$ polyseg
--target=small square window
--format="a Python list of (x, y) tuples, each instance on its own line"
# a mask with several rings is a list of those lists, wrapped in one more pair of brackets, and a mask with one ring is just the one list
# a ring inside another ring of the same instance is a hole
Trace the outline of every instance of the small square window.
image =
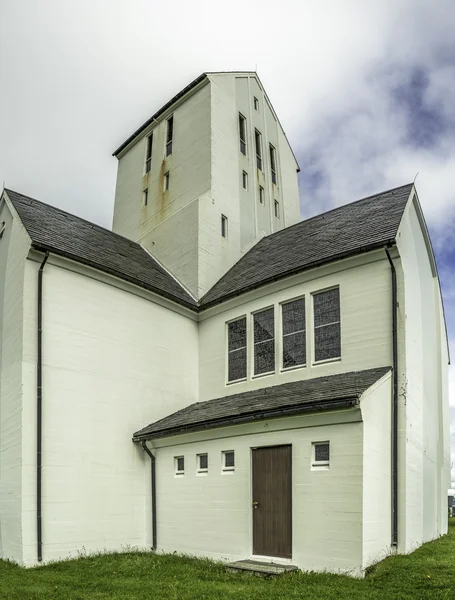
[(225, 471), (234, 471), (235, 467), (235, 454), (233, 450), (229, 450), (231, 451), (223, 451), (222, 454), (222, 470)]
[(243, 171), (242, 176), (242, 184), (244, 189), (247, 190), (248, 188), (248, 176), (247, 172)]
[(276, 199), (274, 202), (274, 209), (275, 217), (279, 219), (280, 217), (279, 203)]
[(208, 472), (208, 455), (209, 454), (206, 453), (202, 454), (198, 454), (197, 457), (197, 469), (199, 473), (203, 473)]
[(184, 473), (184, 456), (176, 456), (178, 457), (174, 457), (175, 469), (175, 474), (178, 475), (183, 475)]
[(221, 233), (222, 237), (227, 238), (228, 236), (228, 219), (225, 215), (221, 215)]
[(328, 469), (330, 462), (330, 444), (327, 440), (326, 442), (314, 442), (312, 445), (312, 468), (321, 468)]
[(169, 172), (166, 172), (164, 176), (164, 191), (170, 190), (169, 189), (170, 180), (170, 176)]
[(261, 186), (259, 186), (259, 200), (261, 204), (264, 204), (264, 188)]
[(254, 109), (257, 111), (259, 111), (259, 101), (257, 97), (254, 97)]
[(145, 189), (143, 192), (143, 205), (146, 206), (148, 205), (148, 189)]

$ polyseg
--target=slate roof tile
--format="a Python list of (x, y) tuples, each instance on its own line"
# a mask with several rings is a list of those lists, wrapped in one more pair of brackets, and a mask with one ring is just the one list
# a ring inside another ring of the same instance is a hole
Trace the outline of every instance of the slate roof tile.
[(329, 376), (297, 381), (251, 391), (244, 392), (193, 404), (141, 429), (133, 434), (133, 440), (137, 441), (179, 434), (189, 429), (193, 431), (216, 427), (221, 425), (232, 424), (236, 421), (251, 421), (260, 417), (282, 416), (283, 410), (288, 414), (294, 414), (301, 411), (302, 407), (321, 409), (321, 405), (329, 409), (331, 404), (344, 400), (358, 400), (363, 393), (390, 370), (390, 366), (339, 374)]

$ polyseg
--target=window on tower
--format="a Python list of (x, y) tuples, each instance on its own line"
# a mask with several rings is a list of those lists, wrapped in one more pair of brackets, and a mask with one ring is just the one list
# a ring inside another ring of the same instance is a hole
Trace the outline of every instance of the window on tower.
[(167, 121), (166, 142), (166, 156), (168, 156), (172, 154), (173, 134), (173, 116), (171, 116)]
[(260, 170), (262, 170), (262, 138), (261, 133), (257, 130), (255, 130), (255, 147), (256, 151), (257, 167)]
[(151, 168), (152, 150), (153, 136), (153, 132), (151, 135), (147, 137), (147, 145), (146, 154), (145, 171), (146, 173), (150, 172)]
[(240, 112), (239, 115), (239, 132), (240, 150), (242, 154), (246, 155), (246, 119)]
[(276, 164), (276, 151), (275, 147), (271, 144), (269, 144), (270, 156), (270, 161), (271, 175), (272, 181), (275, 185), (277, 183)]

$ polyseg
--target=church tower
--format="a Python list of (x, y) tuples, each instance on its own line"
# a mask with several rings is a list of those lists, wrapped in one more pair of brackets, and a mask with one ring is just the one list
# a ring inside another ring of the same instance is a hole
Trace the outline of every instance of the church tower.
[(114, 231), (139, 243), (156, 258), (198, 299), (260, 238), (297, 222), (300, 216), (297, 176), (298, 164), (272, 106), (256, 73), (252, 72), (231, 72), (227, 73), (204, 73), (173, 98), (127, 139), (114, 153), (118, 160), (118, 166), (113, 225)]

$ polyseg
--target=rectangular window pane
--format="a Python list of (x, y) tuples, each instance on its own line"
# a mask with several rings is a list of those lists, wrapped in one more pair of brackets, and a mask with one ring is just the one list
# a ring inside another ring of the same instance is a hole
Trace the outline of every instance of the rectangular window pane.
[(245, 156), (246, 154), (246, 120), (244, 116), (239, 113), (239, 132), (240, 146), (240, 150)]
[(283, 368), (286, 368), (305, 365), (306, 363), (306, 339), (305, 332), (301, 332), (299, 333), (289, 334), (283, 337)]
[(150, 171), (151, 167), (152, 152), (153, 134), (147, 138), (147, 142), (146, 163), (146, 168), (145, 170), (147, 174)]
[(262, 147), (261, 134), (259, 131), (255, 130), (255, 146), (256, 150), (257, 166), (258, 169), (262, 170)]
[(315, 327), (341, 321), (340, 320), (340, 313), (339, 290), (338, 288), (330, 290), (313, 295), (314, 315), (314, 323)]
[(180, 456), (182, 457), (176, 457), (175, 460), (175, 470), (180, 473), (184, 472), (184, 457)]
[(244, 189), (246, 190), (248, 186), (248, 174), (244, 171), (243, 170), (242, 177), (242, 184)]
[(164, 176), (164, 191), (166, 191), (169, 189), (170, 177), (169, 172), (167, 172)]
[(244, 317), (228, 324), (228, 381), (233, 381), (246, 378), (247, 372), (247, 340), (246, 317)]
[(283, 331), (284, 335), (305, 330), (305, 299), (302, 298), (282, 305)]
[(166, 156), (168, 156), (172, 153), (173, 133), (173, 116), (167, 120), (166, 145)]
[(314, 317), (315, 361), (326, 360), (341, 357), (341, 339), (340, 316), (340, 306), (339, 289), (338, 288), (313, 295)]
[(207, 470), (208, 468), (208, 455), (206, 454), (202, 454), (200, 455), (199, 456), (199, 470)]
[(340, 323), (337, 323), (315, 328), (315, 361), (326, 360), (339, 357), (341, 356), (341, 346)]
[(145, 189), (143, 192), (143, 200), (144, 206), (147, 206), (148, 204), (148, 189)]
[(274, 321), (274, 309), (272, 308), (261, 312), (254, 314), (254, 373), (258, 374), (275, 371), (275, 344)]
[(270, 144), (269, 147), (270, 151), (270, 155), (271, 175), (272, 181), (275, 185), (277, 181), (276, 172), (276, 152), (274, 147)]
[(329, 462), (330, 457), (329, 444), (330, 443), (319, 443), (315, 444), (315, 461), (318, 462)]
[(264, 204), (264, 189), (261, 185), (259, 188), (259, 199), (261, 204)]
[(275, 217), (278, 218), (279, 218), (280, 213), (279, 212), (279, 203), (276, 199), (274, 203)]
[(226, 216), (222, 215), (221, 218), (221, 233), (222, 237), (227, 238), (227, 228), (228, 220)]
[(229, 468), (233, 468), (235, 465), (235, 456), (234, 451), (228, 451), (224, 452), (224, 467)]

